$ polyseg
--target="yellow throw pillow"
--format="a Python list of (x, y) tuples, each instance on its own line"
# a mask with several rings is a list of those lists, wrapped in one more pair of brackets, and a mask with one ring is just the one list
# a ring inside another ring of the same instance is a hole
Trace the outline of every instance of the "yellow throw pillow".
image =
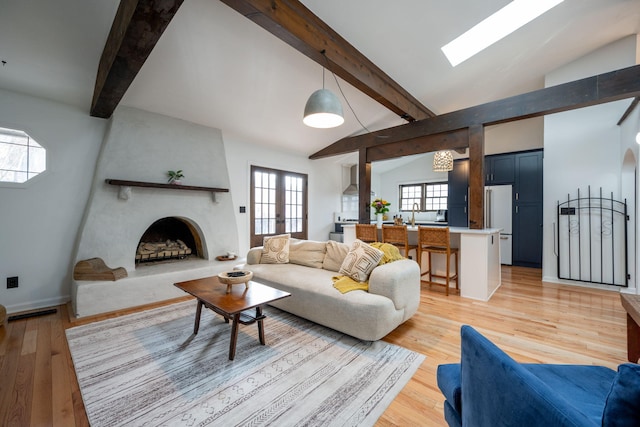
[(350, 277), (359, 282), (366, 282), (372, 270), (378, 265), (384, 254), (381, 250), (375, 248), (357, 239), (356, 239), (344, 260), (340, 268), (339, 273)]
[(267, 264), (278, 264), (289, 263), (290, 234), (284, 234), (264, 238), (263, 243), (263, 249), (260, 263)]

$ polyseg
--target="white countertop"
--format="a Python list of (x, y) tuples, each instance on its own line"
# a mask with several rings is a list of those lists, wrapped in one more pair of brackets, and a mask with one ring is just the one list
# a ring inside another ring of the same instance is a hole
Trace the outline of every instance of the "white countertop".
[[(473, 229), (466, 227), (449, 227), (450, 233), (457, 234), (494, 234), (499, 233), (503, 229), (497, 228)], [(418, 226), (407, 226), (407, 231), (414, 231), (414, 232), (418, 230)], [(355, 224), (345, 224), (342, 228), (355, 228)]]

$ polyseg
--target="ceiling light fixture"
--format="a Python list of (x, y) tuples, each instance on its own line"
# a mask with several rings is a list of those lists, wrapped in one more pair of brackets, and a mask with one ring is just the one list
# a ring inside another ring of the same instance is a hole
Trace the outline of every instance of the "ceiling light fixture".
[(441, 150), (443, 151), (438, 151), (434, 153), (433, 164), (433, 172), (447, 172), (453, 170), (453, 155), (451, 151), (447, 150)]
[(456, 66), (523, 26), (535, 19), (565, 0), (515, 0), (510, 3), (472, 28), (457, 38), (441, 48), (452, 66)]
[(331, 128), (336, 127), (344, 123), (343, 111), (342, 106), (337, 96), (330, 91), (324, 88), (325, 78), (325, 69), (323, 66), (323, 88), (314, 92), (309, 98), (305, 106), (303, 121), (305, 125), (316, 128)]

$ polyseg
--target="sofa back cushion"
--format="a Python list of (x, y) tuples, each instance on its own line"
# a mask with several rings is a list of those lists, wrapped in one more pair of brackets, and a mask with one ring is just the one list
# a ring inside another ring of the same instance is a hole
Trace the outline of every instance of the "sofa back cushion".
[(326, 252), (326, 242), (320, 242), (307, 240), (291, 239), (289, 247), (289, 263), (315, 268), (322, 268)]
[(640, 425), (640, 365), (628, 363), (620, 365), (605, 404), (602, 421), (602, 426), (609, 427), (619, 427), (636, 426)]
[(350, 248), (348, 244), (329, 240), (331, 241), (326, 242), (326, 254), (323, 263), (322, 268), (326, 270), (338, 272)]
[(281, 235), (277, 235), (263, 238), (263, 249), (260, 263), (265, 264), (277, 264), (288, 263), (289, 261), (290, 234), (285, 234)]

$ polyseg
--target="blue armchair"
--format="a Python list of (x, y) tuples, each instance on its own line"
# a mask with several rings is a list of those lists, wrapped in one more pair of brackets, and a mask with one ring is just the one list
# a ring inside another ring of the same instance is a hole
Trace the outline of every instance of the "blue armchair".
[(621, 364), (617, 372), (606, 367), (577, 365), (519, 364), (471, 327), (466, 325), (461, 328), (461, 363), (440, 365), (437, 371), (437, 383), (445, 397), (444, 414), (449, 426), (482, 427), (511, 426), (640, 426), (640, 366), (635, 364)]

